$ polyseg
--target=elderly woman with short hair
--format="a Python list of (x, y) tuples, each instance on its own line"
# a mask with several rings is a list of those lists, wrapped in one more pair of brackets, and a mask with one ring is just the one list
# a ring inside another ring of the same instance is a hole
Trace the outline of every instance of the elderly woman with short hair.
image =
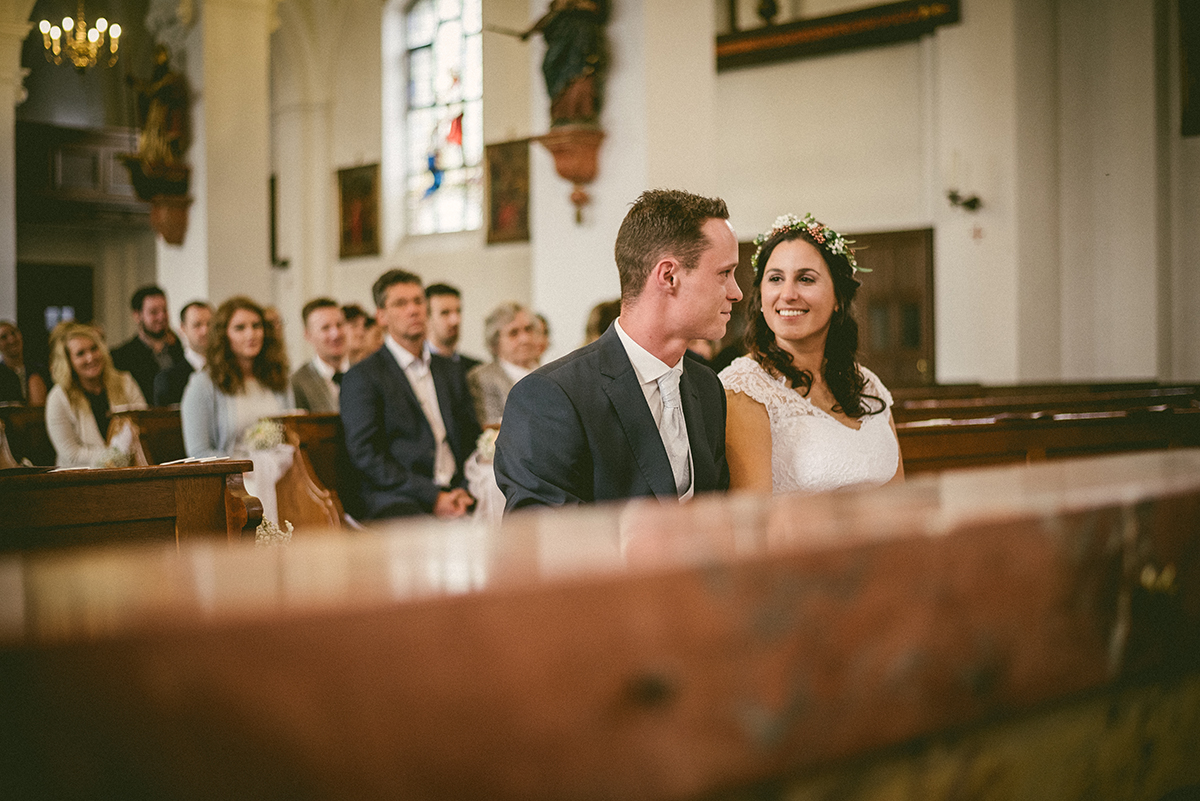
[(537, 368), (541, 352), (541, 327), (533, 312), (516, 302), (506, 302), (495, 308), (485, 320), (485, 341), (493, 357), (492, 362), (472, 368), (467, 375), (468, 386), (475, 404), (476, 414), (481, 426), (498, 425), (501, 421), (505, 404), (509, 391), (516, 382)]

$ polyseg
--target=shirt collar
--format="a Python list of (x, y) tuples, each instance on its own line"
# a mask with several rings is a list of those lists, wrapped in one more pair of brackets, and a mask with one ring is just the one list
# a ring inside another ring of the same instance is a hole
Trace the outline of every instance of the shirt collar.
[(641, 346), (626, 333), (621, 326), (619, 318), (614, 323), (617, 334), (623, 345), (640, 383), (645, 384), (655, 383), (665, 374), (673, 370), (682, 374), (682, 360), (673, 368), (667, 365)]
[(497, 362), (508, 377), (515, 383), (531, 373), (532, 371), (502, 359), (497, 358)]
[(343, 363), (336, 368), (331, 366), (318, 356), (314, 356), (311, 363), (320, 376), (327, 380), (332, 381), (336, 373), (339, 372), (345, 373), (348, 368), (348, 359), (343, 359)]
[(184, 354), (185, 358), (195, 371), (202, 371), (206, 365), (206, 359), (204, 355), (196, 352), (186, 345), (184, 347)]
[(430, 361), (430, 357), (428, 351), (423, 348), (421, 357), (415, 356), (396, 341), (389, 333), (385, 337), (384, 342), (401, 367), (405, 372), (415, 365), (419, 365), (422, 369), (428, 369)]

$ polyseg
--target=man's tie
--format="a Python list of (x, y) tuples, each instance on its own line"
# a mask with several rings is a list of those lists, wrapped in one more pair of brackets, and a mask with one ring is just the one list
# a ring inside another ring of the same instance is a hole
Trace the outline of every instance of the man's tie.
[(336, 370), (332, 378), (332, 379), (335, 384), (339, 386), (341, 385), (344, 374), (341, 370)]
[(658, 378), (658, 383), (663, 406), (659, 429), (672, 469), (678, 496), (682, 497), (691, 487), (690, 450), (685, 420), (681, 404), (679, 391), (680, 371), (671, 370)]

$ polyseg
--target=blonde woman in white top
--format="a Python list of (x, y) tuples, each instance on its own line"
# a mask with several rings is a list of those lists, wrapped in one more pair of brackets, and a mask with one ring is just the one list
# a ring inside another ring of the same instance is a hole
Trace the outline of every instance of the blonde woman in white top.
[(46, 403), (46, 423), (48, 435), (57, 453), (56, 464), (60, 466), (81, 467), (96, 466), (102, 462), (108, 446), (106, 440), (109, 412), (132, 408), (146, 408), (147, 404), (136, 382), (129, 373), (115, 369), (108, 351), (98, 331), (90, 326), (70, 322), (56, 331), (51, 344), (51, 373), (55, 385), (49, 392)]

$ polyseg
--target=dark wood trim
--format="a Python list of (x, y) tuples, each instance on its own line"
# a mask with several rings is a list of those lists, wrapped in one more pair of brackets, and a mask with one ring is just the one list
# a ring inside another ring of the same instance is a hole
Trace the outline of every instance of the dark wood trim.
[(800, 20), (780, 25), (772, 25), (750, 31), (736, 32), (717, 37), (717, 71), (757, 64), (796, 59), (846, 50), (913, 40), (933, 32), (938, 26), (960, 22), (960, 1), (931, 2), (907, 0), (830, 16)]

